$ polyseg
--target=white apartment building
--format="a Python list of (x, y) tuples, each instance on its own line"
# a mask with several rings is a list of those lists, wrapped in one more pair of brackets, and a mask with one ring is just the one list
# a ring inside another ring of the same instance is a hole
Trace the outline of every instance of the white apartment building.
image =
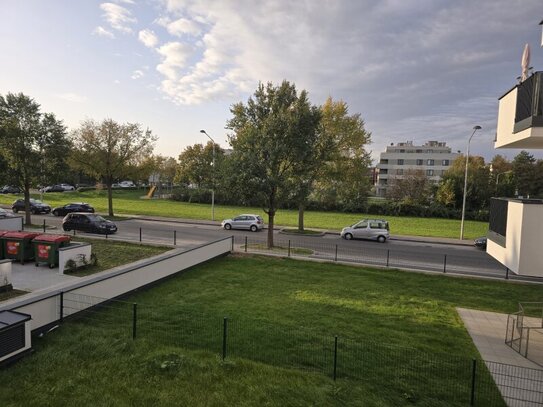
[(382, 197), (386, 197), (388, 186), (392, 184), (395, 179), (400, 179), (411, 171), (418, 171), (422, 170), (429, 180), (436, 183), (440, 181), (444, 172), (448, 170), (459, 154), (451, 152), (451, 148), (447, 146), (445, 142), (429, 141), (421, 146), (413, 145), (413, 141), (407, 141), (387, 146), (386, 151), (380, 154), (380, 160), (377, 166), (378, 172), (376, 184), (376, 196)]

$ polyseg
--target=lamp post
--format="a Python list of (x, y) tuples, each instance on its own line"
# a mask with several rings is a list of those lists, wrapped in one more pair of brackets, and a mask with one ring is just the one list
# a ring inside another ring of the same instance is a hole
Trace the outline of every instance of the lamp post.
[(466, 160), (465, 169), (464, 182), (463, 199), (462, 208), (461, 223), (460, 240), (464, 239), (463, 238), (464, 232), (465, 207), (466, 205), (467, 185), (468, 170), (469, 154), (470, 142), (476, 131), (481, 129), (481, 126), (477, 125), (473, 127), (473, 132), (470, 137), (468, 141), (467, 149), (466, 154)]
[(213, 168), (212, 181), (212, 221), (214, 221), (214, 188), (215, 158), (215, 141), (209, 136), (205, 130), (200, 130), (200, 133), (202, 133), (206, 135), (212, 142), (213, 151), (212, 154), (212, 164)]

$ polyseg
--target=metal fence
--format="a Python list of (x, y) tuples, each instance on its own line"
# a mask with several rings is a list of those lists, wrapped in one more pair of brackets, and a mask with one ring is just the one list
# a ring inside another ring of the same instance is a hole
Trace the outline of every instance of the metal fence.
[[(517, 352), (526, 358), (543, 367), (543, 302), (524, 302), (519, 304), (519, 311), (508, 316), (505, 339), (505, 343)], [(531, 317), (528, 315), (537, 315), (537, 317)]]
[(203, 314), (193, 309), (183, 309), (167, 312), (160, 305), (140, 304), (102, 299), (65, 293), (60, 304), (61, 320), (74, 329), (89, 330), (88, 336), (130, 337), (136, 340), (143, 340), (154, 346), (177, 346), (188, 349), (209, 351), (218, 354), (222, 359), (241, 358), (280, 367), (298, 369), (320, 373), (334, 380), (344, 380), (360, 386), (389, 405), (407, 404), (459, 406), (469, 405), (486, 406), (505, 406), (505, 400), (530, 406), (543, 405), (543, 370), (530, 369), (446, 354), (427, 353), (411, 348), (322, 333), (309, 326), (287, 326), (260, 320)]

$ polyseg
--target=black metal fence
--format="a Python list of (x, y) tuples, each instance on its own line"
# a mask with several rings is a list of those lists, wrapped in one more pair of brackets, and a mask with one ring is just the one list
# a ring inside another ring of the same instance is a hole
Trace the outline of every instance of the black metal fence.
[(409, 404), (455, 406), (473, 405), (482, 406), (505, 406), (504, 400), (526, 403), (530, 406), (543, 405), (543, 370), (530, 369), (446, 354), (427, 353), (411, 348), (316, 332), (314, 327), (286, 326), (262, 320), (202, 314), (190, 309), (166, 312), (161, 306), (97, 299), (92, 297), (65, 293), (60, 303), (60, 319), (76, 329), (91, 330), (88, 335), (93, 336), (92, 329), (99, 329), (93, 335), (131, 338), (145, 341), (156, 346), (177, 346), (188, 349), (209, 351), (218, 354), (222, 359), (243, 358), (279, 367), (299, 369), (320, 373), (334, 380), (345, 380), (361, 386), (379, 399), (391, 405)]

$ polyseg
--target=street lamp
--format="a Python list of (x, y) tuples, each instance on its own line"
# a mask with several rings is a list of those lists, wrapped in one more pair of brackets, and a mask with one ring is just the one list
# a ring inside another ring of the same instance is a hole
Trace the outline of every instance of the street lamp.
[(469, 154), (470, 142), (476, 131), (481, 129), (481, 126), (477, 125), (473, 127), (473, 132), (468, 141), (466, 156), (465, 172), (464, 179), (463, 201), (462, 206), (461, 224), (460, 239), (461, 240), (463, 239), (464, 231), (465, 208), (466, 204), (467, 186), (468, 168)]
[(214, 192), (215, 164), (215, 141), (209, 136), (205, 130), (200, 130), (200, 133), (202, 133), (206, 135), (212, 142), (213, 149), (212, 156), (212, 164), (213, 168), (212, 179), (212, 221), (214, 221)]

